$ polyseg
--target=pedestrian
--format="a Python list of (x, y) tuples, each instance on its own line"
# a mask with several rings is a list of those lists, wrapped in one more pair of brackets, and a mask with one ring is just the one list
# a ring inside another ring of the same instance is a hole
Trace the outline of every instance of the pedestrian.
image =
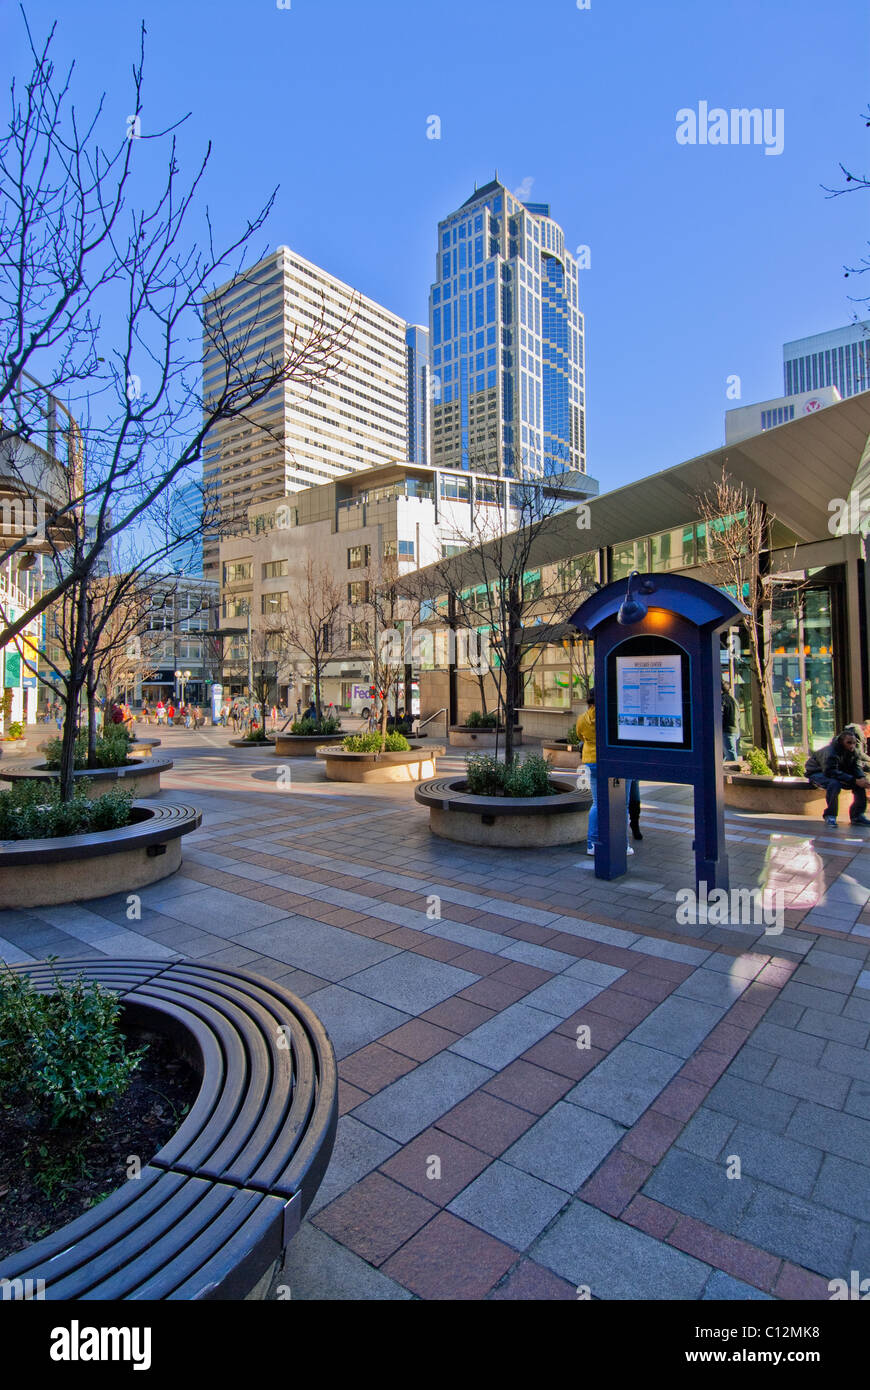
[(176, 715), (176, 709), (171, 699), (166, 709), (167, 723), (170, 724), (174, 723)]
[(853, 794), (850, 810), (851, 825), (869, 826), (870, 822), (865, 813), (867, 806), (867, 789), (870, 784), (870, 763), (856, 734), (846, 729), (825, 747), (810, 754), (805, 767), (808, 783), (826, 792), (826, 809), (822, 818), (826, 824), (836, 826), (840, 791), (848, 790)]
[(196, 705), (193, 709), (193, 725), (195, 729), (198, 729), (204, 725), (205, 719), (200, 706)]
[(158, 699), (155, 709), (157, 723), (158, 727), (164, 724), (166, 716), (166, 708), (162, 699)]
[[(576, 725), (576, 731), (583, 744), (582, 753), (583, 764), (588, 771), (592, 800), (587, 829), (587, 855), (594, 856), (597, 843), (598, 819), (596, 761), (596, 728), (595, 693), (593, 689), (587, 696), (587, 710), (579, 716)], [(626, 782), (626, 816), (628, 822), (628, 804), (630, 785)], [(626, 852), (629, 856), (634, 854), (634, 849), (629, 845)]]
[(186, 707), (183, 707), (182, 711), (184, 718), (185, 727), (190, 729), (192, 720), (192, 713), (191, 708), (188, 704)]
[(234, 732), (238, 733), (239, 729), (240, 713), (238, 704), (234, 702), (230, 711), (230, 715), (233, 731)]
[(316, 704), (313, 698), (312, 698), (309, 706), (306, 711), (306, 717), (312, 720), (316, 720), (317, 716)]
[(296, 706), (297, 718), (301, 717), (302, 705), (301, 697), (297, 699)]
[(736, 762), (739, 758), (739, 725), (737, 704), (730, 691), (727, 679), (723, 677), (722, 681), (721, 698), (724, 762)]

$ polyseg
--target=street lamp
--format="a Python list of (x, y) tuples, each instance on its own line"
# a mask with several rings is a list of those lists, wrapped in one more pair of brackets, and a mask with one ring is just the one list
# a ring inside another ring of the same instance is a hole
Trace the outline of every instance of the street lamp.
[(188, 671), (175, 670), (175, 678), (180, 684), (181, 691), (180, 696), (180, 703), (184, 706), (185, 683), (190, 680), (192, 672)]

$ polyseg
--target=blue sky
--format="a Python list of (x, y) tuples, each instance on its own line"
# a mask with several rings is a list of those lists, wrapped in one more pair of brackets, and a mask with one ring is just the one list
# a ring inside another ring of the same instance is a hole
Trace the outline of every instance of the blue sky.
[[(820, 186), (838, 182), (838, 161), (870, 171), (870, 134), (860, 116), (870, 98), (870, 9), (864, 0), (728, 0), (591, 0), (588, 10), (569, 0), (296, 0), (285, 10), (270, 0), (99, 0), (30, 0), (26, 11), (38, 34), (58, 18), (57, 58), (76, 58), (81, 105), (106, 90), (106, 119), (126, 126), (130, 71), (142, 17), (149, 31), (143, 133), (191, 110), (180, 145), (185, 169), (210, 140), (214, 148), (205, 190), (217, 230), (229, 235), (280, 184), (275, 211), (254, 250), (286, 244), (410, 320), (425, 322), (438, 221), (497, 171), (511, 189), (531, 179), (531, 200), (548, 201), (571, 246), (591, 247), (591, 267), (580, 275), (587, 334), (587, 467), (606, 490), (721, 444), (724, 409), (778, 395), (782, 388), (781, 343), (849, 322), (860, 281), (843, 279), (843, 264), (859, 260), (870, 235), (870, 191), (829, 201)], [(709, 106), (783, 108), (785, 149), (772, 157), (760, 146), (680, 146), (675, 139), (677, 110)], [(0, 23), (0, 44), (25, 71), (21, 25), (9, 0)], [(742, 401), (726, 401), (726, 378), (741, 376)], [(441, 139), (427, 139), (427, 117), (440, 116)]]

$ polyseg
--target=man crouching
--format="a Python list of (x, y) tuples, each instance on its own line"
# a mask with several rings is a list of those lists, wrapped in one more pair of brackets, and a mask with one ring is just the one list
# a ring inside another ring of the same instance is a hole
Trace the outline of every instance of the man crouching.
[(849, 814), (852, 825), (870, 825), (870, 821), (865, 814), (867, 803), (867, 789), (870, 784), (870, 761), (860, 748), (856, 734), (845, 729), (828, 746), (811, 754), (807, 761), (805, 771), (810, 784), (826, 792), (826, 810), (822, 819), (829, 825), (837, 825), (838, 796), (842, 790), (851, 790), (853, 798)]

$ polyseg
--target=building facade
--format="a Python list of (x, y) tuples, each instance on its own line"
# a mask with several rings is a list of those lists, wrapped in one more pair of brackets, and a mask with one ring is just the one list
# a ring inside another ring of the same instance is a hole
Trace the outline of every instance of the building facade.
[(725, 443), (736, 443), (755, 434), (773, 428), (837, 403), (843, 398), (836, 386), (831, 385), (797, 395), (778, 398), (725, 411)]
[(406, 331), (408, 366), (408, 441), (407, 458), (411, 463), (423, 466), (430, 466), (432, 462), (431, 449), (431, 427), (432, 383), (429, 336), (428, 330), (422, 326), (408, 324)]
[[(708, 524), (700, 515), (699, 498), (716, 485), (724, 470), (765, 506), (770, 520), (770, 548), (764, 560), (773, 594), (763, 631), (776, 724), (776, 752), (821, 746), (847, 723), (870, 716), (870, 582), (867, 563), (870, 526), (870, 391), (751, 436), (588, 501), (588, 525), (579, 530), (571, 513), (561, 513), (546, 520), (536, 542), (547, 566), (589, 563), (599, 584), (625, 579), (634, 571), (652, 574), (677, 571), (711, 583), (719, 583)], [(578, 707), (585, 655), (569, 630), (558, 632), (571, 614), (555, 605), (534, 618), (559, 640), (543, 640), (528, 658), (521, 723), (527, 733), (563, 736)], [(745, 633), (737, 624), (721, 638), (721, 664), (738, 702), (743, 748), (763, 742), (760, 701)], [(424, 718), (445, 702), (446, 681), (421, 673), (421, 713)], [(460, 702), (475, 708), (474, 683), (458, 683)]]
[[(335, 369), (312, 383), (285, 382), (242, 416), (219, 424), (210, 436), (204, 452), (203, 481), (209, 496), (218, 500), (227, 525), (243, 524), (249, 506), (368, 468), (406, 459), (408, 432), (408, 350), (405, 321), (284, 246), (207, 297), (204, 307), (203, 390), (206, 401), (227, 384), (226, 365), (220, 350), (221, 336), (229, 341), (236, 359), (246, 367), (265, 360), (281, 362), (298, 350), (308, 334), (321, 328), (337, 336)], [(218, 536), (209, 535), (204, 542), (203, 571), (208, 578), (218, 578)]]
[(578, 263), (566, 249), (563, 230), (551, 217), (548, 203), (522, 203), (496, 179), (479, 190), (439, 224), (435, 279), (430, 292), (430, 344), (433, 376), (432, 461), (436, 467), (530, 477), (570, 472), (583, 473), (586, 467), (584, 318), (579, 305)]
[(137, 704), (147, 700), (153, 709), (158, 700), (180, 702), (183, 682), (185, 701), (205, 707), (210, 703), (210, 685), (221, 680), (221, 640), (216, 637), (219, 587), (217, 582), (194, 576), (167, 575), (154, 593), (146, 630), (142, 636), (142, 661), (131, 664), (130, 701)]
[(870, 320), (786, 343), (783, 348), (784, 374), (784, 390), (787, 396), (816, 390), (826, 386), (835, 386), (843, 399), (870, 389)]

